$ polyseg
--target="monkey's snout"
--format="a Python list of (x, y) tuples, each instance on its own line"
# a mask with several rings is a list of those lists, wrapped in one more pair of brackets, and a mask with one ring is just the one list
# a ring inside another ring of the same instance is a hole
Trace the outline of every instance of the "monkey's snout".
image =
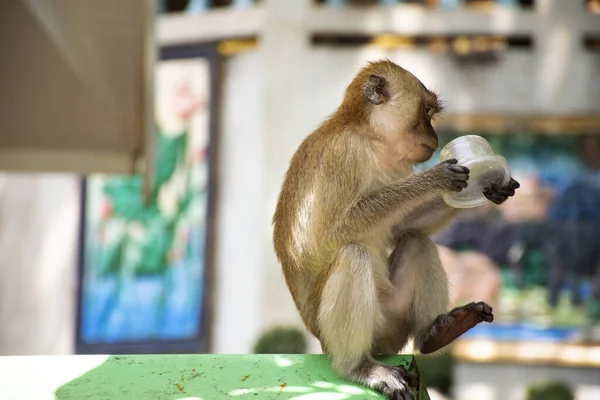
[(427, 144), (423, 143), (420, 145), (432, 153), (434, 153), (437, 149), (437, 143), (434, 148), (434, 146)]

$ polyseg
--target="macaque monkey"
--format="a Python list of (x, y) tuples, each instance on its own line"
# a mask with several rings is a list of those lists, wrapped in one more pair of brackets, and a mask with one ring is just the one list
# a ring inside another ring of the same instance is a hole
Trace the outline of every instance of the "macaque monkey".
[[(437, 96), (409, 72), (388, 60), (370, 63), (362, 69), (350, 84), (338, 109), (304, 140), (292, 158), (281, 190), (273, 219), (275, 251), (294, 301), (305, 325), (319, 340), (334, 369), (344, 378), (377, 390), (390, 399), (413, 399), (409, 386), (417, 385), (416, 379), (402, 368), (377, 361), (374, 356), (397, 354), (412, 336), (416, 348), (425, 354), (437, 351), (482, 321), (493, 321), (492, 309), (481, 301), (448, 311), (449, 299), (447, 278), (436, 248), (429, 235), (452, 221), (460, 211), (446, 205), (440, 196), (447, 191), (460, 191), (467, 186), (469, 170), (454, 159), (445, 161), (422, 173), (413, 173), (413, 165), (429, 160), (438, 147), (438, 138), (431, 124), (432, 118), (443, 109)], [(485, 189), (485, 197), (498, 205), (514, 194), (519, 184), (513, 180), (505, 187), (493, 186)]]

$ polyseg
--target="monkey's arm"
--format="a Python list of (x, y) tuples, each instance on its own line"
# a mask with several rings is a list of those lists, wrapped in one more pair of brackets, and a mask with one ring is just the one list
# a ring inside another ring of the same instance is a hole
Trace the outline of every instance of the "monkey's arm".
[(423, 205), (432, 202), (441, 197), (442, 190), (459, 190), (466, 185), (469, 170), (456, 164), (456, 160), (439, 164), (429, 171), (413, 175), (402, 181), (382, 188), (363, 196), (353, 203), (334, 228), (336, 236), (342, 240), (356, 240), (360, 235), (365, 235), (390, 220), (405, 220), (407, 216), (420, 209)]
[(442, 229), (455, 220), (463, 210), (448, 206), (443, 200), (441, 196), (437, 196), (429, 202), (425, 203), (409, 214), (401, 221), (394, 226), (393, 231), (394, 237), (400, 236), (406, 232), (418, 230), (428, 235), (431, 235)]
[[(440, 195), (429, 202), (422, 205), (393, 227), (393, 236), (397, 237), (409, 231), (419, 230), (429, 235), (433, 234), (447, 226), (457, 218), (463, 210), (448, 206), (443, 200)], [(501, 204), (510, 197), (514, 196), (515, 190), (519, 188), (519, 183), (511, 177), (510, 182), (504, 187), (494, 185), (484, 190), (484, 196), (496, 204)]]

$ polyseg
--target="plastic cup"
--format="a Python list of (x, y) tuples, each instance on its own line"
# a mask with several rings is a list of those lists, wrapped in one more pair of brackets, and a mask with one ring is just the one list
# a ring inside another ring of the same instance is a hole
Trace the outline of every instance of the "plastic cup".
[(482, 137), (475, 135), (466, 135), (457, 138), (447, 144), (441, 151), (438, 158), (440, 162), (445, 160), (454, 158), (458, 160), (458, 164), (466, 167), (470, 170), (468, 186), (459, 192), (447, 192), (442, 195), (444, 201), (450, 206), (456, 208), (472, 208), (480, 206), (489, 201), (483, 194), (483, 190), (493, 184), (507, 185), (510, 180), (511, 172), (506, 159), (499, 155), (495, 154), (489, 143)]

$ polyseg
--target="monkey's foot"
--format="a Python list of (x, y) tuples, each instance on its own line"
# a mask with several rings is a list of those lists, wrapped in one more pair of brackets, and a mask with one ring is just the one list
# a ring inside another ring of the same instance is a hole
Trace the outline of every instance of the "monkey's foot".
[(494, 319), (491, 307), (482, 301), (477, 303), (470, 303), (464, 306), (456, 308), (446, 314), (439, 315), (433, 323), (426, 334), (419, 352), (423, 354), (428, 354), (436, 351), (444, 347), (478, 324), (484, 321), (490, 323)]
[(419, 380), (419, 376), (410, 372), (399, 366), (394, 366), (381, 363), (373, 363), (361, 371), (360, 375), (356, 381), (372, 388), (383, 394), (389, 400), (414, 400), (412, 388), (418, 388)]

